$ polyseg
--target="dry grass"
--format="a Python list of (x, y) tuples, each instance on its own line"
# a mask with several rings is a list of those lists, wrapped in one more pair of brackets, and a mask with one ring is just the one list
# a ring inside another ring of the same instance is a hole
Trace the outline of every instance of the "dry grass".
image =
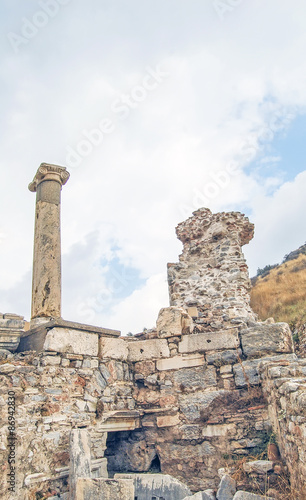
[(284, 321), (290, 324), (292, 328), (298, 323), (306, 321), (306, 258), (304, 254), (295, 259), (284, 263), (271, 270), (269, 274), (263, 278), (259, 276), (251, 292), (251, 306), (262, 321), (270, 317), (274, 317), (275, 321)]
[[(263, 498), (267, 498), (267, 493), (270, 487), (270, 480), (268, 474), (261, 476), (260, 481), (258, 476), (246, 473), (244, 469), (244, 465), (246, 462), (250, 462), (258, 460), (266, 460), (265, 453), (254, 456), (250, 455), (241, 459), (235, 463), (235, 472), (231, 475), (236, 481), (237, 485), (247, 491), (263, 496)], [(291, 490), (290, 483), (289, 474), (283, 469), (281, 473), (277, 476), (277, 480), (273, 482), (273, 487), (277, 492), (277, 500), (296, 500), (298, 496), (297, 492)], [(278, 463), (283, 467), (282, 461)]]

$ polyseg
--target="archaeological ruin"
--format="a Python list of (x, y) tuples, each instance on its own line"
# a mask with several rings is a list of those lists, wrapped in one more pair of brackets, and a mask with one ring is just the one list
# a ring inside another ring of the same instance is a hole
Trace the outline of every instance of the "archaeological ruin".
[(242, 213), (234, 212), (213, 214), (206, 207), (195, 211), (191, 217), (177, 226), (176, 233), (184, 248), (178, 262), (167, 265), (170, 303), (159, 312), (155, 328), (130, 337), (121, 337), (119, 331), (67, 321), (61, 318), (60, 198), (62, 186), (69, 180), (66, 168), (42, 163), (29, 187), (36, 196), (32, 305), (31, 322), (26, 322), (22, 316), (5, 313), (0, 315), (1, 451), (2, 473), (0, 495), (2, 499), (97, 500), (253, 500), (279, 498), (277, 486), (283, 474), (289, 476), (292, 498), (300, 500), (306, 499), (306, 360), (295, 356), (290, 326), (270, 319), (260, 323), (249, 305), (250, 283), (247, 265), (241, 248), (253, 238), (254, 227)]

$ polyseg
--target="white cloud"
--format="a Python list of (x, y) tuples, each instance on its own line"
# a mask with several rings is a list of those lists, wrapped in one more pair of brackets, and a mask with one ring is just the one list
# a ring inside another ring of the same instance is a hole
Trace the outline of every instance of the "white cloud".
[[(294, 6), (277, 0), (242, 3), (220, 21), (211, 3), (198, 0), (189, 4), (182, 0), (110, 3), (93, 1), (90, 6), (77, 0), (68, 4), (17, 56), (8, 44), (3, 57), (2, 74), (6, 87), (1, 96), (4, 111), (1, 132), (0, 206), (2, 215), (0, 234), (0, 302), (12, 311), (29, 314), (29, 308), (17, 298), (29, 293), (35, 198), (26, 188), (41, 161), (65, 164), (68, 146), (75, 148), (87, 131), (97, 127), (103, 118), (111, 119), (116, 127), (71, 173), (71, 178), (62, 191), (63, 310), (66, 317), (82, 321), (87, 319), (116, 328), (117, 321), (126, 332), (152, 326), (153, 310), (167, 304), (163, 279), (167, 261), (177, 261), (181, 246), (174, 234), (174, 227), (200, 205), (207, 205), (214, 210), (244, 210), (256, 224), (256, 238), (246, 251), (252, 270), (276, 260), (303, 242), (302, 230), (304, 226), (302, 188), (305, 179), (301, 173), (294, 182), (283, 184), (283, 173), (265, 173), (264, 169), (279, 159), (276, 153), (272, 158), (266, 147), (281, 130), (286, 131), (296, 115), (306, 110), (305, 9), (303, 0), (296, 0)], [(105, 288), (106, 267), (99, 264), (102, 259), (111, 261), (115, 248), (122, 267), (136, 269), (146, 284), (123, 298), (112, 302), (108, 314), (100, 307), (101, 293)], [(158, 65), (169, 74), (143, 101), (138, 103), (123, 121), (112, 109), (112, 103), (143, 82), (148, 66), (154, 68)], [(13, 30), (19, 26), (22, 16), (31, 15), (30, 7), (20, 1), (16, 10), (2, 8), (2, 22)], [(230, 177), (230, 181), (209, 191), (217, 172), (222, 172), (234, 160), (239, 165), (238, 174)], [(262, 164), (260, 169), (245, 168), (259, 151)]]
[(306, 237), (305, 204), (306, 176), (306, 171), (296, 176), (294, 181), (285, 183), (270, 197), (262, 195), (257, 198), (253, 199), (253, 211), (252, 220), (255, 224), (255, 239), (244, 249), (249, 261), (253, 263), (250, 271), (253, 276), (256, 272), (257, 267), (263, 267), (268, 264), (280, 263), (285, 255), (305, 243)]

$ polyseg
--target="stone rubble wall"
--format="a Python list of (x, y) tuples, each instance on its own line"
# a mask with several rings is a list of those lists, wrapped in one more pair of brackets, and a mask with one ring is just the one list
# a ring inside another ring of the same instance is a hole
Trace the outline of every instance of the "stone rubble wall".
[[(8, 390), (14, 391), (16, 408), (17, 460), (17, 484), (20, 491), (26, 485), (29, 495), (47, 481), (55, 488), (65, 491), (69, 467), (69, 437), (71, 429), (75, 427), (86, 427), (90, 433), (93, 474), (106, 475), (106, 462), (104, 455), (107, 433), (98, 427), (97, 422), (102, 420), (102, 413), (105, 417), (112, 411), (134, 408), (132, 376), (127, 364), (114, 360), (104, 363), (96, 356), (86, 356), (67, 353), (51, 352), (9, 354), (7, 359), (4, 355), (0, 361), (0, 408), (2, 425), (1, 430), (1, 463), (7, 468), (7, 446), (8, 424), (7, 404)], [(0, 498), (6, 498), (7, 485), (5, 475), (0, 490)]]
[(209, 209), (202, 208), (194, 212), (192, 217), (177, 226), (176, 231), (178, 238), (183, 242), (183, 251), (177, 264), (168, 264), (168, 276), (170, 299), (170, 305), (180, 306), (186, 309), (195, 307), (194, 323), (196, 331), (211, 331), (228, 328), (247, 319), (255, 320), (255, 315), (249, 305), (249, 294), (251, 286), (246, 262), (242, 252), (241, 247), (249, 242), (253, 238), (254, 226), (243, 214), (236, 212), (212, 214)]
[[(300, 388), (278, 394), (283, 386), (275, 384), (269, 366), (293, 366), (299, 362), (293, 351), (292, 335), (287, 324), (270, 321), (258, 322), (249, 305), (249, 278), (241, 247), (253, 236), (253, 225), (241, 214), (234, 212), (213, 215), (208, 209), (199, 209), (190, 219), (178, 226), (177, 232), (185, 247), (179, 264), (169, 265), (169, 284), (171, 307), (161, 309), (154, 329), (132, 337), (116, 337), (115, 333), (93, 327), (88, 331), (81, 325), (58, 321), (56, 326), (39, 326), (21, 339), (22, 352), (14, 354), (3, 351), (0, 357), (0, 375), (1, 461), (7, 468), (7, 398), (8, 390), (14, 390), (16, 398), (16, 422), (18, 461), (18, 486), (26, 500), (32, 500), (37, 492), (59, 492), (67, 496), (69, 467), (69, 437), (74, 427), (86, 428), (90, 434), (92, 473), (96, 483), (87, 478), (78, 483), (84, 497), (93, 491), (109, 495), (121, 487), (118, 483), (105, 482), (109, 471), (115, 473), (148, 472), (160, 463), (160, 471), (182, 481), (193, 492), (215, 489), (219, 483), (218, 468), (229, 467), (240, 458), (259, 454), (266, 449), (273, 427), (283, 441), (281, 450), (293, 475), (299, 470), (301, 483), (306, 480), (303, 462), (296, 470), (297, 451), (305, 412), (303, 395)], [(6, 499), (6, 487), (5, 470), (0, 495)], [(279, 425), (277, 415), (279, 404), (284, 416)], [(295, 394), (299, 394), (301, 403), (295, 406)], [(287, 381), (294, 377), (289, 370)]]
[[(94, 476), (107, 475), (105, 457), (114, 472), (148, 472), (155, 457), (159, 457), (162, 472), (173, 476), (188, 485), (193, 492), (215, 487), (218, 481), (217, 471), (220, 466), (227, 466), (233, 459), (256, 453), (268, 439), (271, 427), (267, 406), (259, 386), (258, 363), (274, 350), (278, 359), (295, 359), (284, 327), (279, 327), (278, 334), (283, 334), (283, 340), (271, 338), (268, 343), (268, 332), (277, 325), (259, 324), (259, 342), (252, 341), (252, 355), (257, 355), (257, 359), (245, 359), (239, 328), (215, 332), (190, 334), (191, 319), (182, 308), (170, 307), (161, 311), (158, 321), (159, 328), (137, 338), (112, 338), (100, 336), (95, 356), (87, 354), (75, 354), (76, 345), (69, 346), (73, 353), (61, 352), (67, 349), (67, 338), (77, 338), (74, 331), (60, 342), (60, 337), (48, 332), (47, 339), (57, 340), (51, 345), (59, 351), (27, 352), (4, 355), (0, 365), (1, 389), (1, 421), (7, 422), (6, 403), (8, 388), (16, 393), (16, 425), (18, 436), (18, 475), (19, 487), (26, 487), (31, 493), (49, 484), (64, 492), (69, 470), (69, 434), (73, 427), (85, 427), (89, 430), (92, 446), (91, 452)], [(6, 464), (6, 447), (7, 425), (2, 426), (2, 461)], [(110, 435), (116, 438), (107, 444), (106, 439)], [(174, 335), (167, 335), (165, 324)], [(79, 332), (80, 342), (82, 337), (86, 332)], [(250, 329), (254, 337), (253, 322)]]
[(285, 461), (290, 473), (292, 487), (297, 499), (302, 500), (306, 498), (306, 359), (297, 359), (294, 361), (262, 361), (259, 366), (259, 370), (262, 381), (263, 391), (268, 403), (269, 416), (275, 433), (282, 457)]
[(202, 333), (193, 333), (192, 319), (183, 308), (172, 306), (161, 310), (157, 322), (157, 328), (135, 338), (109, 339), (101, 338), (101, 354), (104, 359), (115, 356), (118, 360), (130, 363), (134, 374), (134, 389), (135, 409), (142, 413), (141, 428), (132, 436), (125, 433), (119, 435), (109, 460), (120, 471), (147, 470), (156, 452), (161, 463), (162, 472), (173, 476), (185, 483), (194, 491), (215, 487), (218, 480), (217, 471), (219, 467), (228, 465), (238, 458), (264, 451), (272, 431), (267, 405), (261, 390), (258, 366), (261, 360), (297, 360), (293, 351), (291, 334), (287, 324), (259, 323), (249, 320), (231, 329)]

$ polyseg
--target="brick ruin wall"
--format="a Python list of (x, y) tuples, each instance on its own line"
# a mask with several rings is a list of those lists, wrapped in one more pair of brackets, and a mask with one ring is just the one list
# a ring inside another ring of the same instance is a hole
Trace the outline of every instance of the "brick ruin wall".
[[(0, 366), (1, 459), (4, 474), (0, 492), (1, 498), (6, 498), (7, 437), (8, 433), (7, 390), (15, 391), (18, 466), (17, 485), (24, 499), (36, 499), (36, 492), (50, 491), (67, 495), (69, 467), (69, 435), (72, 428), (87, 428), (91, 441), (92, 473), (94, 477), (107, 477), (108, 472), (142, 472), (158, 470), (182, 481), (194, 492), (216, 487), (219, 481), (218, 468), (230, 466), (238, 458), (259, 453), (265, 448), (273, 430), (290, 471), (293, 485), (299, 485), (297, 498), (306, 498), (305, 447), (305, 408), (306, 364), (294, 354), (290, 329), (286, 323), (258, 322), (249, 305), (250, 284), (246, 265), (241, 249), (253, 236), (253, 225), (240, 213), (233, 212), (213, 215), (208, 209), (201, 209), (176, 229), (184, 247), (179, 263), (168, 265), (171, 306), (160, 311), (155, 329), (133, 337), (113, 337), (51, 327), (45, 335), (42, 347), (35, 352), (1, 353)], [(0, 332), (16, 332), (5, 318), (0, 319)]]

